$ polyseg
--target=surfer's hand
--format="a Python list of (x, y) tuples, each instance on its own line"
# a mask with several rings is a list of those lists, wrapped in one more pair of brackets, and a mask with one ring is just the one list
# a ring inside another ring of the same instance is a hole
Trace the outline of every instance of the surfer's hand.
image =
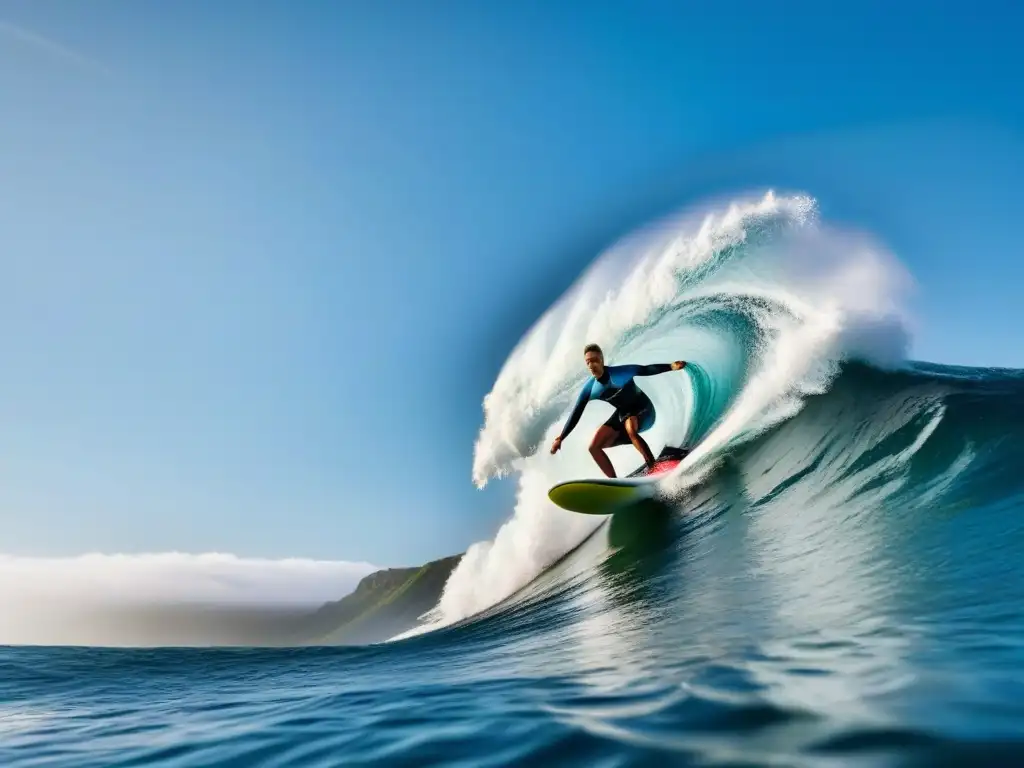
[(686, 366), (686, 361), (674, 361), (671, 365), (672, 370), (680, 370)]
[(551, 454), (555, 454), (559, 450), (561, 443), (561, 437), (556, 437), (552, 444), (551, 450)]

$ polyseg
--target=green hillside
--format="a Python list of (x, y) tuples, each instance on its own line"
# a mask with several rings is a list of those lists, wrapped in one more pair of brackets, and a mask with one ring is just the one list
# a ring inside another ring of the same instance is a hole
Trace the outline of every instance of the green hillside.
[(417, 625), (422, 614), (436, 606), (448, 577), (461, 559), (461, 554), (433, 561), (418, 567), (385, 569), (371, 574), (362, 579), (354, 591), (340, 600), (326, 603), (305, 622), (304, 632), (307, 636), (306, 642), (316, 644), (363, 644), (382, 641)]

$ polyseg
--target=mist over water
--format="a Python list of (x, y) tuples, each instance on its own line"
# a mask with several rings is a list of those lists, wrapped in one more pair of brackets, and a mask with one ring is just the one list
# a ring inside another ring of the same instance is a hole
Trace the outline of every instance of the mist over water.
[(170, 552), (132, 555), (91, 554), (62, 558), (0, 556), (0, 644), (154, 645), (242, 643), (259, 644), (265, 634), (284, 621), (351, 592), (361, 578), (376, 569), (371, 564), (299, 559), (268, 560), (221, 553), (191, 554)]

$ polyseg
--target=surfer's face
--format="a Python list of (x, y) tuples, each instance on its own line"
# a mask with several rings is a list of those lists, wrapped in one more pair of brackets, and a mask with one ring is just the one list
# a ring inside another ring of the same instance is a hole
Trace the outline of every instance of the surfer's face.
[(599, 378), (603, 372), (604, 368), (604, 364), (602, 356), (598, 353), (592, 351), (585, 354), (585, 362), (592, 375)]

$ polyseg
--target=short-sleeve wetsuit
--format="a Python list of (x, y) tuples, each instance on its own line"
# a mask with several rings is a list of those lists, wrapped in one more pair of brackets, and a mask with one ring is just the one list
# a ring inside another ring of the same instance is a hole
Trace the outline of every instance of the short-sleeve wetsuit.
[(650, 376), (672, 371), (671, 364), (639, 365), (606, 366), (600, 378), (590, 377), (581, 389), (573, 409), (560, 435), (560, 439), (567, 437), (577, 424), (588, 402), (592, 400), (600, 400), (610, 403), (616, 410), (604, 424), (619, 433), (615, 442), (630, 442), (623, 422), (632, 415), (638, 416), (639, 431), (647, 431), (655, 422), (655, 411), (653, 403), (645, 393), (639, 389), (633, 380), (634, 376)]

